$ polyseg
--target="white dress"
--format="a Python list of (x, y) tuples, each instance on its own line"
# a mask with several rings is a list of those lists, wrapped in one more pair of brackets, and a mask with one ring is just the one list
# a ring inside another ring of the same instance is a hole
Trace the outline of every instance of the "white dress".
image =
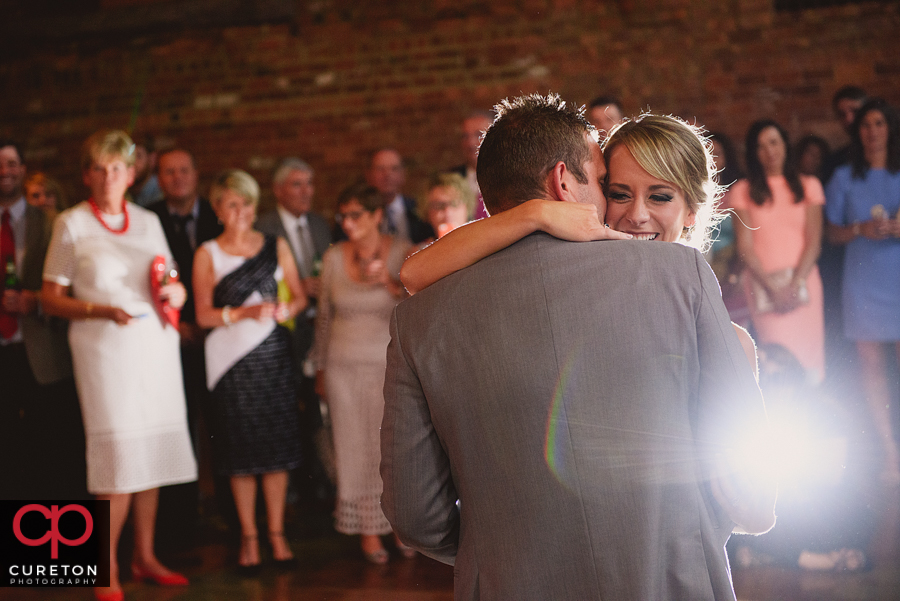
[[(157, 254), (172, 259), (157, 215), (128, 202), (130, 224), (126, 233), (115, 234), (102, 227), (87, 202), (83, 202), (58, 215), (44, 269), (44, 279), (70, 287), (75, 298), (96, 304), (118, 306), (137, 318), (123, 327), (108, 319), (73, 320), (69, 328), (69, 339), (86, 434), (87, 488), (93, 494), (113, 494), (137, 492), (161, 486), (197, 480), (197, 469), (188, 432), (180, 359), (179, 334), (171, 325), (164, 325), (152, 303), (149, 279), (150, 265)], [(111, 228), (120, 229), (125, 215), (103, 217)]]

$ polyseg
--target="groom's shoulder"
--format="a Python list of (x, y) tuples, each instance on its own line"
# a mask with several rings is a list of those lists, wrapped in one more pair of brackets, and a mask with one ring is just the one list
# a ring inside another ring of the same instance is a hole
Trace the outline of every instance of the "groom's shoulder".
[(605, 269), (624, 271), (628, 269), (657, 270), (663, 271), (673, 269), (696, 268), (698, 261), (702, 261), (702, 256), (696, 249), (675, 243), (666, 243), (630, 240), (609, 240), (580, 243), (563, 241), (546, 235), (542, 250), (549, 261), (566, 261), (589, 268), (601, 266)]

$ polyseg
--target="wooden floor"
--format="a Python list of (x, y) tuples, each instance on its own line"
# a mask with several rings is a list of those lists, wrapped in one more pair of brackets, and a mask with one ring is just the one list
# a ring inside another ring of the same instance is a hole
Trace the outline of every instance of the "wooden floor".
[[(833, 413), (844, 431), (857, 432), (849, 437), (847, 460), (841, 464), (845, 483), (839, 488), (800, 498), (792, 509), (789, 490), (779, 497), (779, 522), (771, 533), (758, 537), (733, 536), (730, 544), (735, 588), (739, 601), (899, 601), (900, 597), (900, 489), (880, 483), (878, 456), (869, 442), (868, 426), (854, 417), (865, 413), (862, 403), (846, 404), (854, 410)], [(124, 585), (127, 601), (187, 600), (210, 601), (293, 601), (306, 600), (351, 601), (452, 601), (453, 568), (420, 556), (409, 561), (394, 553), (388, 566), (378, 567), (367, 564), (358, 548), (358, 539), (333, 532), (328, 502), (302, 508), (289, 504), (285, 529), (299, 562), (290, 571), (279, 571), (269, 565), (257, 578), (242, 578), (236, 573), (237, 539), (212, 501), (215, 497), (211, 477), (201, 475), (200, 496), (208, 500), (200, 519), (191, 520), (192, 526), (173, 526), (164, 509), (166, 498), (161, 500), (158, 548), (160, 557), (172, 568), (183, 572), (192, 580), (189, 587), (165, 589), (148, 584), (128, 582)], [(796, 566), (796, 553), (809, 545), (830, 548), (855, 545), (865, 551), (870, 563), (863, 572), (808, 572)], [(0, 601), (88, 601), (93, 598), (90, 589), (0, 588)], [(740, 565), (737, 547), (753, 547), (753, 565)], [(132, 547), (125, 529), (120, 565), (129, 566), (128, 550)], [(807, 506), (831, 509), (812, 521)], [(168, 500), (170, 508), (190, 505), (173, 494)], [(817, 398), (816, 412), (828, 413), (830, 405)], [(838, 491), (848, 497), (840, 501)]]
[[(296, 518), (288, 529), (299, 564), (286, 572), (269, 565), (256, 578), (242, 578), (235, 572), (236, 550), (231, 538), (221, 526), (206, 525), (195, 547), (161, 554), (171, 567), (183, 571), (191, 580), (190, 586), (181, 588), (162, 588), (147, 584), (129, 582), (124, 585), (127, 601), (293, 601), (306, 600), (339, 601), (452, 601), (453, 568), (422, 557), (403, 559), (393, 552), (388, 566), (378, 567), (367, 564), (358, 549), (356, 538), (339, 535), (317, 526), (298, 525)], [(861, 573), (818, 573), (782, 566), (734, 567), (734, 578), (738, 599), (744, 601), (895, 601), (900, 598), (900, 573), (897, 549), (897, 524), (882, 523), (870, 549), (873, 565)], [(89, 601), (92, 597), (90, 589), (50, 589), (0, 588), (0, 599), (28, 601)], [(898, 503), (896, 498), (884, 498), (884, 504)]]

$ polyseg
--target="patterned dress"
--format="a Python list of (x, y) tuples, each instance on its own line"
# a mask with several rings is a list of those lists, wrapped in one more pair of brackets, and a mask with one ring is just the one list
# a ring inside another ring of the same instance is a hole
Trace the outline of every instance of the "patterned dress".
[[(344, 266), (344, 242), (332, 247), (324, 256), (316, 332), (316, 360), (318, 368), (325, 371), (327, 399), (333, 432), (337, 481), (336, 530), (342, 533), (372, 535), (389, 533), (392, 528), (381, 510), (380, 499), (383, 486), (379, 471), (380, 459), (380, 431), (384, 410), (383, 392), (391, 313), (398, 301), (382, 285), (357, 282), (351, 279)], [(408, 247), (407, 243), (394, 240), (385, 259), (388, 271), (396, 280)]]
[[(298, 406), (295, 376), (288, 331), (271, 320), (244, 319), (232, 325), (215, 328), (206, 341), (208, 380), (212, 394), (212, 432), (215, 470), (220, 474), (233, 475), (259, 474), (294, 469), (301, 461)], [(253, 305), (276, 297), (278, 265), (276, 238), (267, 235), (262, 250), (252, 258), (239, 257), (225, 253), (214, 239), (204, 244), (212, 259), (216, 282), (213, 299), (214, 307)], [(225, 360), (227, 369), (217, 369)]]

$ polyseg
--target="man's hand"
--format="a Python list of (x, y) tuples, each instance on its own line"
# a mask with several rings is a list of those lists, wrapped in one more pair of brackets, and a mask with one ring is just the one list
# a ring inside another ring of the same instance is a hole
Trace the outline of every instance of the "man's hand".
[(28, 290), (5, 290), (2, 299), (2, 306), (5, 312), (26, 315), (36, 312), (38, 304), (38, 295), (34, 291)]

